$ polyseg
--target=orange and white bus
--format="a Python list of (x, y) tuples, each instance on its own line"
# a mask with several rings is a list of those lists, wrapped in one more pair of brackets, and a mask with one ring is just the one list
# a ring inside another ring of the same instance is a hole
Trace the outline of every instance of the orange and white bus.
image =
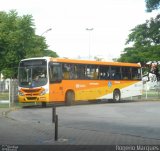
[(59, 58), (43, 57), (39, 58), (32, 58), (21, 60), (19, 64), (19, 92), (18, 94), (19, 102), (42, 102), (42, 105), (46, 105), (46, 103), (53, 102), (64, 102), (68, 105), (71, 105), (74, 101), (85, 100), (111, 99), (114, 101), (119, 101), (124, 98), (142, 95), (141, 67), (139, 64), (133, 63), (109, 62), (96, 61), (86, 60), (79, 60)]

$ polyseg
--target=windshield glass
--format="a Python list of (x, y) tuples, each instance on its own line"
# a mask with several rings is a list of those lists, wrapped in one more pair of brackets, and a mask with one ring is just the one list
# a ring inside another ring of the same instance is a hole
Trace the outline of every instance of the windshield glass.
[(32, 66), (34, 65), (30, 65), (24, 66), (26, 65), (21, 65), (19, 68), (19, 86), (28, 88), (32, 87), (36, 87), (45, 86), (43, 85), (47, 84), (47, 70), (46, 65), (41, 65), (37, 66), (39, 65)]

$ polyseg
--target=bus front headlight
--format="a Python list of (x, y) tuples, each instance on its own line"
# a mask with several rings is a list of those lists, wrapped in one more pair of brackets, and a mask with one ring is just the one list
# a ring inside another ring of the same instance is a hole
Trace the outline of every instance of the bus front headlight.
[(40, 94), (40, 95), (44, 95), (49, 91), (47, 89), (45, 90), (43, 90)]
[(20, 91), (19, 92), (19, 96), (24, 96), (24, 93)]

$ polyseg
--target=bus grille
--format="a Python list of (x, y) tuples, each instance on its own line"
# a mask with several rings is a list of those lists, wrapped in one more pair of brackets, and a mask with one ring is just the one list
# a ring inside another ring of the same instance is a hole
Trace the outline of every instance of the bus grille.
[(27, 100), (36, 100), (38, 98), (36, 97), (27, 97)]
[(24, 92), (29, 93), (36, 93), (40, 91), (42, 89), (28, 89), (30, 90), (23, 89)]

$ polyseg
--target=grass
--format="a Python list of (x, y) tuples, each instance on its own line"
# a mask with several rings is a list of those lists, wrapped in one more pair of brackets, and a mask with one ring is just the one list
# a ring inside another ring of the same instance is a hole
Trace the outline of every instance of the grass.
[(9, 98), (9, 93), (7, 92), (1, 92), (0, 95), (0, 100), (8, 100)]
[(3, 108), (9, 108), (9, 104), (0, 104), (0, 109)]
[(153, 91), (144, 91), (143, 93), (143, 97), (146, 97), (147, 94), (147, 98), (160, 99), (160, 91), (158, 92), (159, 91), (155, 91), (151, 90)]
[[(1, 92), (0, 95), (0, 101), (3, 100), (9, 100), (9, 93), (7, 92)], [(9, 107), (9, 103), (0, 103), (0, 108), (8, 108)]]

